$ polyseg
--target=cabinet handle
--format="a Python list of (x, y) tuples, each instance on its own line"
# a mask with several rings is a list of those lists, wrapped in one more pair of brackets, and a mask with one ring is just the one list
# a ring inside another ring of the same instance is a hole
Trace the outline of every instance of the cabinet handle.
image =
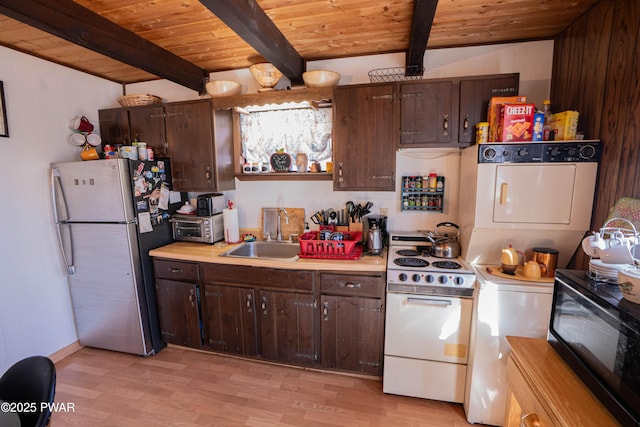
[(339, 286), (343, 288), (351, 288), (349, 289), (357, 288), (361, 288), (361, 284), (356, 282), (340, 282)]
[(342, 182), (344, 181), (343, 174), (343, 164), (341, 161), (338, 166), (338, 182)]
[(247, 294), (246, 304), (247, 310), (248, 312), (252, 312), (252, 296), (251, 294)]
[(469, 130), (469, 117), (468, 113), (465, 117), (463, 124), (463, 131), (464, 135), (467, 135)]
[(540, 423), (539, 419), (535, 413), (528, 413), (526, 414), (522, 414), (521, 417), (520, 427), (540, 427)]
[(171, 273), (183, 273), (183, 270), (179, 268), (171, 268), (170, 266), (169, 271)]
[(329, 303), (327, 302), (323, 302), (323, 320), (327, 321), (328, 320), (329, 320), (328, 314), (329, 308)]
[(210, 180), (211, 178), (211, 172), (210, 167), (207, 167), (205, 172), (205, 176), (206, 180)]
[(443, 114), (443, 120), (442, 124), (443, 130), (443, 136), (448, 136), (448, 127), (449, 115), (447, 114)]
[(261, 304), (261, 309), (263, 313), (262, 314), (266, 316), (268, 314), (267, 309), (267, 299), (266, 297), (262, 297)]
[(188, 298), (192, 306), (195, 306), (194, 295), (195, 295), (195, 291), (192, 289), (191, 288), (190, 293), (189, 298)]

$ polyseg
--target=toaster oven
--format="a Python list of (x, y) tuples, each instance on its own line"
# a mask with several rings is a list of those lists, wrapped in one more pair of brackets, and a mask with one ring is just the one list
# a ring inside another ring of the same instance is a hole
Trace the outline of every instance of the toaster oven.
[(210, 216), (181, 215), (177, 214), (172, 216), (170, 220), (172, 224), (173, 238), (177, 241), (185, 241), (207, 243), (212, 244), (224, 239), (223, 224), (223, 216), (221, 213)]

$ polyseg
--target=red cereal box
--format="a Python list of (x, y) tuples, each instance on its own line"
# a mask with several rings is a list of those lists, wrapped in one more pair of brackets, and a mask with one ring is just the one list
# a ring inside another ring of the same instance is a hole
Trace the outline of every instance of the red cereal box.
[(501, 141), (508, 143), (512, 142), (531, 141), (533, 129), (535, 109), (535, 104), (517, 103), (519, 104), (504, 104), (501, 109), (500, 134), (502, 137)]

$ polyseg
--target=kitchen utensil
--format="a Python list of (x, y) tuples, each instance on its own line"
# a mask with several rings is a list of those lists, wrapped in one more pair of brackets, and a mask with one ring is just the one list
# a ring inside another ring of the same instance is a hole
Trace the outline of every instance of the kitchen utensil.
[[(432, 255), (441, 258), (456, 258), (460, 256), (461, 248), (457, 239), (459, 235), (459, 226), (451, 222), (444, 222), (437, 224), (434, 232), (429, 232), (426, 237), (432, 244)], [(444, 227), (452, 228), (456, 229), (456, 234), (452, 236), (448, 233), (442, 233), (438, 231)]]
[(541, 271), (541, 277), (554, 277), (557, 264), (558, 256), (558, 251), (551, 248), (537, 247), (533, 249), (533, 259), (537, 262), (540, 267)]
[(637, 267), (633, 269), (628, 269), (618, 272), (618, 285), (623, 297), (627, 300), (636, 304), (640, 304), (640, 271)]
[(373, 254), (380, 254), (382, 250), (382, 230), (379, 229), (375, 223), (369, 229), (368, 234), (368, 238), (367, 243), (369, 252)]
[(516, 265), (516, 267), (519, 263), (519, 260), (517, 251), (510, 245), (509, 244), (509, 248), (502, 249), (501, 262), (504, 265)]
[(503, 273), (511, 275), (515, 275), (515, 272), (518, 266), (517, 264), (506, 264), (502, 263), (501, 265), (502, 271)]
[(582, 241), (582, 247), (584, 252), (589, 256), (593, 258), (599, 258), (601, 250), (606, 248), (607, 244), (603, 238), (601, 237), (600, 233), (594, 231), (592, 235), (585, 237)]
[(633, 264), (633, 258), (630, 249), (627, 245), (622, 244), (618, 244), (607, 248), (600, 251), (600, 258), (603, 263), (610, 264)]
[(525, 277), (532, 278), (540, 278), (541, 276), (541, 269), (538, 263), (534, 260), (528, 260), (524, 265), (522, 272)]

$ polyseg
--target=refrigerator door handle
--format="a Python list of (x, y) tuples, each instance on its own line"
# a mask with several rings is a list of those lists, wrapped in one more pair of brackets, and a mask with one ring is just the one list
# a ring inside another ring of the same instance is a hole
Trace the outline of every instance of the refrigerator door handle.
[(61, 223), (58, 214), (58, 206), (57, 202), (58, 198), (58, 192), (56, 192), (56, 181), (60, 188), (60, 193), (65, 210), (65, 217), (68, 217), (67, 205), (62, 186), (59, 170), (56, 168), (51, 168), (51, 174), (50, 178), (52, 207), (53, 215), (56, 226), (56, 230), (61, 253), (68, 273), (70, 275), (75, 274), (75, 267), (73, 264), (73, 240), (71, 237), (71, 230), (69, 230), (70, 241), (71, 249), (70, 247), (71, 255), (71, 262), (69, 262), (64, 246), (61, 228)]

